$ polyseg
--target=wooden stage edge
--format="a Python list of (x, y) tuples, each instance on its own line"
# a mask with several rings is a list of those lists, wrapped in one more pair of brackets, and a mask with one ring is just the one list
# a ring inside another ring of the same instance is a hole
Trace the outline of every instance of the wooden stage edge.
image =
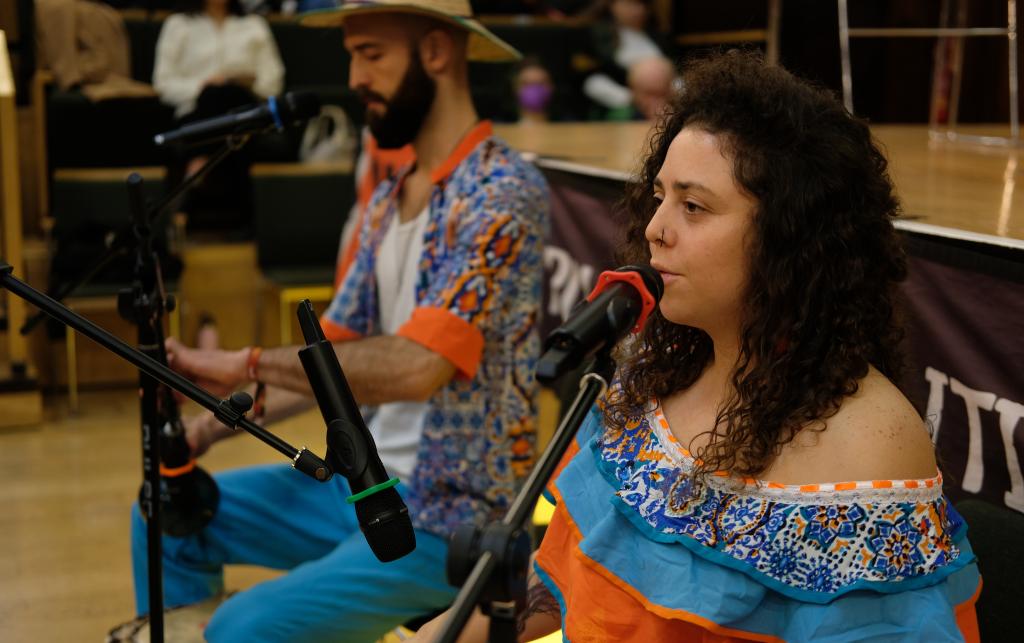
[[(926, 125), (876, 125), (871, 129), (890, 160), (890, 171), (903, 205), (904, 218), (897, 222), (897, 228), (909, 231), (1024, 250), (1024, 187), (1016, 189), (1017, 176), (1024, 168), (1018, 166), (1024, 147), (999, 147), (932, 139)], [(634, 173), (649, 130), (647, 123), (554, 123), (538, 125), (496, 125), (496, 133), (520, 151), (534, 155), (538, 166), (605, 179), (625, 181)], [(976, 135), (1004, 135), (999, 126), (964, 126), (961, 133)]]

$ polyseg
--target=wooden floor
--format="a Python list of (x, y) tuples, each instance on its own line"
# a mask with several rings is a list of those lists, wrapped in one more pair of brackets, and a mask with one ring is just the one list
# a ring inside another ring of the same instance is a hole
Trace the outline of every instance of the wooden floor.
[[(133, 390), (83, 393), (79, 416), (69, 416), (63, 396), (47, 399), (47, 422), (34, 429), (0, 431), (0, 639), (6, 643), (65, 641), (103, 641), (109, 628), (134, 616), (129, 545), (129, 509), (136, 496), (141, 475), (137, 396)], [(209, 472), (254, 463), (285, 461), (280, 455), (252, 437), (242, 435), (218, 445), (203, 458), (202, 464)], [(306, 445), (323, 456), (324, 430), (320, 416), (314, 411), (276, 426), (272, 430), (294, 445)], [(227, 571), (228, 588), (242, 588), (274, 574), (258, 568), (234, 567)]]

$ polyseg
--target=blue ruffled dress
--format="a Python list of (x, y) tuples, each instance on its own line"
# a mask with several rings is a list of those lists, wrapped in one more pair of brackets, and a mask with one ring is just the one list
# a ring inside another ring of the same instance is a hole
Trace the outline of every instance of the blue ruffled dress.
[(714, 475), (695, 497), (690, 488), (693, 459), (672, 435), (657, 403), (648, 412), (631, 419), (623, 430), (608, 428), (597, 409), (588, 416), (549, 491), (557, 509), (538, 554), (536, 570), (562, 606), (564, 640), (577, 642), (618, 641), (978, 641), (974, 605), (982, 583), (966, 534), (966, 525), (942, 493), (941, 476), (923, 480), (857, 481), (796, 486)]

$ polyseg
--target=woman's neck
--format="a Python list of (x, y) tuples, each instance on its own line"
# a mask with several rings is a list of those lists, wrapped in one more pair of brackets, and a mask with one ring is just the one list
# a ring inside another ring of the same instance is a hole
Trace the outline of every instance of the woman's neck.
[(709, 333), (713, 348), (713, 355), (710, 362), (701, 376), (702, 380), (706, 379), (716, 390), (732, 390), (732, 378), (740, 356), (740, 342), (737, 332), (724, 332), (722, 333)]

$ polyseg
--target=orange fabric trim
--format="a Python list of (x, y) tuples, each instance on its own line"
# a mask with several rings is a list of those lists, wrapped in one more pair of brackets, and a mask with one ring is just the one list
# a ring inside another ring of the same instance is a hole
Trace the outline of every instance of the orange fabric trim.
[(415, 309), (408, 321), (399, 328), (396, 334), (410, 339), (439, 354), (453, 364), (463, 377), (469, 379), (473, 378), (482, 358), (484, 343), (483, 335), (478, 328), (444, 308), (423, 306)]
[(320, 318), (320, 322), (327, 340), (333, 342), (338, 342), (354, 340), (361, 338), (360, 334), (344, 326), (335, 323), (325, 315)]
[(856, 489), (857, 485), (856, 482), (847, 482), (843, 483), (839, 483), (835, 484), (835, 490), (839, 491)]
[(491, 122), (486, 119), (478, 123), (459, 143), (447, 159), (431, 173), (431, 182), (436, 184), (441, 182), (449, 176), (455, 169), (477, 146), (481, 142), (493, 134), (493, 128)]
[(891, 481), (885, 480), (876, 480), (872, 482), (872, 487), (877, 489), (888, 488), (892, 488), (893, 485)]
[(707, 643), (726, 643), (742, 641), (765, 641), (774, 643), (782, 640), (775, 637), (723, 627), (695, 614), (650, 603), (643, 595), (596, 562), (582, 554), (578, 547), (582, 535), (565, 508), (557, 490), (552, 490), (558, 502), (537, 557), (537, 562), (559, 588), (566, 603), (565, 632), (566, 639), (592, 642), (605, 641), (697, 641)]
[(906, 488), (915, 489), (919, 487), (918, 482), (915, 480), (905, 480), (904, 484)]
[(978, 587), (972, 597), (954, 608), (958, 627), (966, 643), (980, 643), (980, 635), (976, 610), (976, 603), (980, 596), (983, 584), (983, 580), (979, 579)]
[(547, 489), (553, 496), (557, 497), (558, 493), (554, 483), (561, 474), (563, 470), (574, 457), (578, 454), (579, 450), (578, 442), (574, 438), (570, 443), (566, 451), (553, 472), (546, 485)]
[(811, 484), (809, 485), (801, 485), (798, 489), (802, 492), (817, 492), (820, 488), (818, 484)]
[(188, 473), (194, 470), (196, 465), (195, 459), (191, 459), (188, 463), (182, 466), (173, 468), (161, 464), (159, 468), (160, 475), (166, 477), (177, 477)]

